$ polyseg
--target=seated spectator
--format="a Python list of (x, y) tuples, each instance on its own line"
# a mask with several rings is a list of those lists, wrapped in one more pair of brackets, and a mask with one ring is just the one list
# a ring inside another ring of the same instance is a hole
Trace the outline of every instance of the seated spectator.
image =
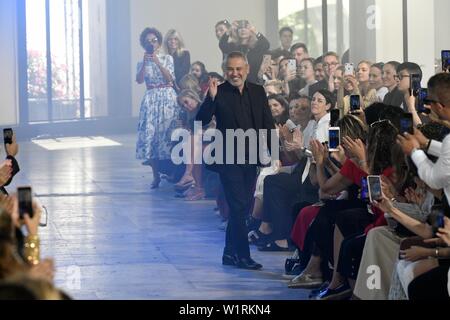
[[(316, 78), (318, 82), (310, 87), (309, 91), (309, 95), (312, 97), (316, 92), (320, 90), (325, 89), (333, 93), (334, 93), (334, 79), (333, 77), (336, 69), (340, 63), (340, 59), (336, 52), (327, 52), (323, 57), (323, 67), (325, 75), (324, 79), (320, 80)], [(317, 74), (317, 69), (315, 73)], [(336, 99), (336, 97), (333, 98)]]
[(197, 77), (191, 74), (187, 74), (181, 79), (179, 84), (181, 92), (183, 90), (191, 90), (195, 92), (199, 95), (199, 97), (203, 98), (204, 96)]
[(202, 62), (198, 61), (197, 61), (193, 63), (192, 64), (190, 68), (190, 74), (196, 77), (198, 81), (201, 90), (202, 96), (206, 96), (205, 95), (209, 87), (209, 80), (208, 73), (205, 66)]

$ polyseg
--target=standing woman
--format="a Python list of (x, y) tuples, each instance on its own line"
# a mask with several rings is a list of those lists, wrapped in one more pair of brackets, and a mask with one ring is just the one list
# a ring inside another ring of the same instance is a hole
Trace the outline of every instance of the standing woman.
[(174, 63), (176, 89), (179, 93), (179, 85), (180, 81), (185, 75), (189, 73), (191, 64), (190, 59), (190, 52), (184, 48), (184, 42), (180, 34), (176, 30), (172, 29), (167, 32), (164, 43), (166, 52), (172, 56)]
[(140, 44), (146, 51), (144, 57), (143, 62), (138, 63), (136, 80), (138, 84), (146, 83), (147, 90), (142, 102), (141, 106), (138, 130), (137, 153), (137, 159), (145, 160), (150, 163), (153, 171), (153, 182), (150, 188), (155, 189), (159, 187), (160, 181), (159, 167), (160, 161), (171, 159), (171, 131), (176, 127), (180, 114), (180, 109), (177, 102), (177, 96), (173, 86), (175, 78), (174, 71), (174, 65), (172, 56), (161, 53), (161, 47), (163, 39), (161, 34), (156, 28), (146, 28), (142, 33), (140, 37)]
[(193, 62), (190, 68), (190, 74), (191, 74), (196, 77), (199, 83), (200, 89), (201, 87), (201, 92), (202, 96), (206, 96), (205, 95), (208, 90), (209, 86), (209, 76), (205, 64), (199, 61)]

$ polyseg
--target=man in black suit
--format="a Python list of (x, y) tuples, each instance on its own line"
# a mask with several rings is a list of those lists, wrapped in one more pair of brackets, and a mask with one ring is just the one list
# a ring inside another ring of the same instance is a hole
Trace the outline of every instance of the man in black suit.
[[(261, 129), (267, 129), (267, 146), (271, 151), (271, 131), (274, 127), (274, 121), (271, 114), (264, 88), (260, 86), (247, 81), (247, 77), (249, 73), (249, 65), (245, 55), (239, 52), (233, 52), (228, 55), (224, 67), (227, 81), (218, 87), (217, 80), (211, 78), (209, 86), (209, 92), (197, 116), (197, 120), (208, 124), (215, 115), (218, 130), (223, 135), (223, 150), (224, 160), (221, 164), (219, 160), (208, 168), (219, 173), (221, 181), (230, 210), (230, 215), (226, 235), (226, 242), (222, 261), (223, 265), (231, 265), (239, 268), (255, 270), (261, 269), (262, 265), (258, 264), (251, 258), (247, 234), (246, 220), (252, 203), (252, 193), (256, 179), (256, 171), (259, 161), (254, 161), (259, 155), (258, 147), (261, 143), (251, 143), (245, 139), (245, 153), (238, 154), (240, 148), (236, 144), (236, 138), (227, 136), (226, 131), (231, 129), (235, 131), (241, 129), (245, 132), (249, 130), (255, 130), (257, 138)], [(233, 161), (228, 161), (231, 151), (234, 151)], [(234, 150), (225, 147), (231, 144)], [(237, 158), (243, 161), (238, 162)]]

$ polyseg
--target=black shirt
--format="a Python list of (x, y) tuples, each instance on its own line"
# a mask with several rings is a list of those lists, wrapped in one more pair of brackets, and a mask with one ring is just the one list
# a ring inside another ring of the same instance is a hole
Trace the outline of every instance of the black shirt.
[[(404, 101), (404, 97), (403, 93), (400, 92), (397, 87), (391, 92), (387, 93), (383, 101), (384, 104), (394, 106), (400, 107)], [(404, 105), (406, 106), (406, 102)]]
[(176, 80), (176, 84), (179, 85), (180, 80), (187, 74), (189, 73), (191, 64), (190, 61), (190, 55), (189, 51), (186, 50), (182, 52), (180, 56), (176, 54), (172, 55), (174, 62), (174, 71)]

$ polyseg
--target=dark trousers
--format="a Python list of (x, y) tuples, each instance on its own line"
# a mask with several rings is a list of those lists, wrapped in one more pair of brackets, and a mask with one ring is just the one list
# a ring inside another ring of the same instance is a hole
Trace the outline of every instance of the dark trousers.
[(224, 254), (235, 254), (241, 258), (246, 258), (250, 257), (250, 252), (248, 240), (248, 232), (246, 224), (246, 219), (249, 213), (253, 198), (253, 191), (256, 178), (256, 166), (242, 166), (235, 165), (227, 166), (220, 174), (220, 178), (228, 205), (230, 209), (229, 213), (228, 226), (226, 232), (226, 242)]
[(449, 267), (447, 266), (440, 266), (418, 277), (411, 282), (408, 287), (408, 295), (410, 300), (450, 300), (449, 293), (447, 287)]
[(305, 159), (292, 174), (283, 173), (266, 177), (264, 183), (263, 221), (271, 224), (273, 232), (271, 236), (273, 240), (286, 240), (290, 239), (290, 235), (295, 218), (292, 215), (292, 210), (295, 204), (300, 202), (309, 203), (314, 203), (318, 201), (318, 188), (312, 185), (308, 177), (303, 184), (301, 178), (306, 161)]

